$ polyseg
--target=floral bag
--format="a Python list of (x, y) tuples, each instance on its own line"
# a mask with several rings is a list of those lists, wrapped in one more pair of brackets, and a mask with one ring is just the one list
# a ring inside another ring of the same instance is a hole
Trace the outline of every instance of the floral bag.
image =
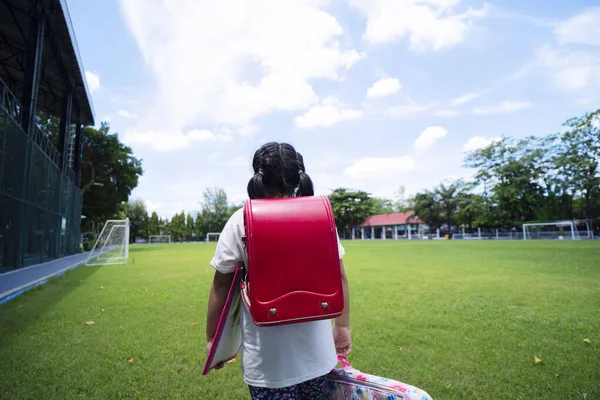
[(416, 387), (400, 382), (389, 379), (363, 373), (353, 368), (345, 356), (338, 354), (338, 360), (343, 368), (334, 368), (329, 374), (327, 378), (324, 400), (432, 400), (431, 396), (424, 391)]

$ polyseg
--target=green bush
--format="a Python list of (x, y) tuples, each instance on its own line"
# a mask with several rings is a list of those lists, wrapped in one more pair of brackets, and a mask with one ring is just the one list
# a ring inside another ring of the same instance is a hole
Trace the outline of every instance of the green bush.
[(89, 251), (91, 251), (95, 243), (95, 241), (83, 241), (83, 250), (84, 252)]

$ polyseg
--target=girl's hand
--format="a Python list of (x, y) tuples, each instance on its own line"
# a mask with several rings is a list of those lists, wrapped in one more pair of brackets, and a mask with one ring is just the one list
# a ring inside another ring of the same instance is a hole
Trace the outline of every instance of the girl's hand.
[[(206, 353), (207, 357), (209, 356), (213, 343), (213, 341), (212, 340), (208, 340), (206, 346)], [(214, 369), (221, 369), (226, 364), (223, 362), (221, 362), (214, 367)]]
[(347, 356), (352, 350), (352, 341), (350, 333), (350, 328), (348, 327), (339, 326), (338, 324), (334, 324), (333, 329), (333, 337), (336, 349), (337, 354), (341, 354)]

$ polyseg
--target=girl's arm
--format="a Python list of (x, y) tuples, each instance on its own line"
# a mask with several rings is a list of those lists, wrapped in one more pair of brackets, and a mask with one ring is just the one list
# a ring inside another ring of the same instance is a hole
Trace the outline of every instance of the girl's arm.
[(347, 278), (344, 267), (343, 262), (340, 262), (341, 273), (342, 277), (342, 283), (344, 298), (344, 310), (341, 316), (335, 319), (335, 322), (333, 328), (333, 336), (337, 354), (348, 355), (352, 350), (352, 341), (350, 333), (350, 303), (348, 279)]
[(346, 275), (344, 266), (343, 261), (340, 261), (341, 274), (344, 299), (344, 309), (343, 314), (339, 317), (335, 319), (335, 324), (341, 327), (350, 328), (350, 304), (349, 291), (348, 280)]
[[(234, 273), (223, 274), (223, 273), (216, 271), (211, 286), (208, 303), (206, 330), (207, 343), (212, 344), (216, 331), (219, 319), (227, 298), (228, 292), (234, 276)], [(207, 350), (211, 350), (208, 347)]]

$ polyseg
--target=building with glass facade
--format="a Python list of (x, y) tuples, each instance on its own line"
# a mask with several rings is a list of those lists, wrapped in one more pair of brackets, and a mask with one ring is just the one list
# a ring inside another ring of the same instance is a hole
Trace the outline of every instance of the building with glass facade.
[[(81, 174), (82, 137), (85, 125), (94, 125), (94, 112), (67, 7), (66, 0), (0, 0), (0, 272), (24, 267), (79, 252), (82, 201)], [(55, 134), (58, 140), (50, 141), (50, 133), (40, 128), (39, 117), (41, 112), (60, 120), (59, 132)]]

